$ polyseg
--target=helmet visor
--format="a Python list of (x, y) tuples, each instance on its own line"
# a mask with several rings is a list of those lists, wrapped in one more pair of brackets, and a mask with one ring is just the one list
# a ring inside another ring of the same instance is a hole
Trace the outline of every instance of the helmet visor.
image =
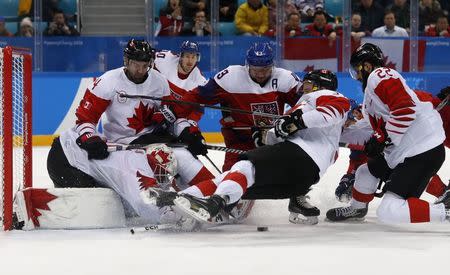
[(351, 77), (356, 80), (360, 80), (361, 78), (360, 73), (361, 75), (362, 66), (361, 64), (357, 64), (359, 65), (352, 66), (349, 68), (349, 72)]

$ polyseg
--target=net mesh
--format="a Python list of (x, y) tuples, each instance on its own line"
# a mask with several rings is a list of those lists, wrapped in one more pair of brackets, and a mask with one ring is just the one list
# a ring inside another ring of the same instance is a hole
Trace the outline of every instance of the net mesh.
[[(3, 229), (5, 221), (12, 219), (5, 210), (12, 207), (12, 201), (6, 195), (7, 192), (12, 192), (12, 198), (17, 190), (24, 187), (25, 153), (24, 141), (27, 139), (26, 134), (26, 129), (24, 115), (24, 95), (25, 91), (24, 86), (24, 55), (12, 53), (12, 71), (8, 70), (4, 58), (7, 53), (2, 49), (0, 49), (0, 132), (1, 136), (0, 143), (0, 160), (1, 181), (0, 196), (1, 224)], [(8, 159), (5, 150), (5, 135), (12, 135), (12, 176), (13, 180), (11, 185), (5, 177), (5, 173), (9, 166), (7, 166)], [(7, 100), (5, 96), (9, 95), (7, 82), (12, 82), (12, 102)], [(9, 103), (12, 107), (12, 114), (7, 114), (7, 107)], [(7, 121), (12, 120), (10, 124)], [(8, 126), (12, 124), (12, 128)]]

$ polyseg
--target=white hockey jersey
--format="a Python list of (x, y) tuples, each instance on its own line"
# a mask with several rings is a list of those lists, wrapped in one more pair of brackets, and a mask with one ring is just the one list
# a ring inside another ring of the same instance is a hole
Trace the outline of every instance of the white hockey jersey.
[[(334, 163), (339, 147), (339, 142), (343, 126), (347, 118), (347, 113), (350, 108), (349, 100), (340, 93), (329, 90), (320, 90), (315, 92), (304, 94), (299, 100), (297, 104), (288, 113), (301, 108), (303, 113), (302, 118), (307, 128), (299, 131), (286, 139), (300, 146), (314, 161), (320, 169), (320, 176), (322, 176), (330, 165)], [(274, 143), (274, 133), (272, 129), (270, 132), (272, 142), (268, 143)]]
[(175, 99), (180, 99), (186, 93), (200, 85), (205, 85), (207, 81), (197, 66), (186, 76), (180, 75), (178, 73), (178, 66), (180, 57), (176, 55), (169, 51), (161, 51), (156, 54), (155, 64), (154, 62), (155, 69), (159, 71), (167, 80), (172, 94)]
[(104, 134), (108, 142), (128, 143), (141, 135), (152, 131), (153, 129), (151, 118), (157, 107), (160, 106), (161, 102), (152, 100), (127, 98), (119, 97), (119, 94), (150, 95), (156, 97), (164, 97), (170, 95), (169, 85), (166, 80), (158, 71), (151, 69), (147, 79), (142, 84), (136, 84), (130, 81), (126, 76), (123, 68), (118, 68), (107, 72), (95, 80), (92, 86), (86, 90), (85, 94), (76, 111), (77, 121), (77, 131), (80, 135), (86, 132), (94, 132), (100, 115)]
[(439, 113), (435, 111), (431, 102), (424, 102), (419, 100), (415, 92), (409, 88), (404, 79), (398, 72), (392, 69), (383, 67), (375, 70), (369, 75), (365, 92), (363, 104), (363, 113), (369, 120), (374, 130), (380, 126), (385, 130), (393, 145), (385, 147), (384, 154), (387, 162), (390, 168), (394, 168), (406, 158), (411, 157), (431, 149), (443, 143), (445, 135)]

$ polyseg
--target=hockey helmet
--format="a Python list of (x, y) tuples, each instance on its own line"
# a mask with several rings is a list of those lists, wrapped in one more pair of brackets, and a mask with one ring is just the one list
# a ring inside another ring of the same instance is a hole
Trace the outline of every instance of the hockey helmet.
[(151, 144), (146, 147), (146, 151), (147, 159), (151, 168), (153, 171), (156, 180), (160, 188), (167, 190), (171, 186), (174, 184), (175, 175), (177, 174), (177, 161), (173, 152), (167, 145), (158, 143), (159, 144)]
[(129, 40), (124, 50), (124, 57), (125, 57), (131, 60), (141, 61), (148, 62), (153, 61), (155, 58), (155, 49), (151, 47), (149, 43), (144, 40), (140, 40), (132, 39), (130, 40)]
[(180, 47), (180, 55), (182, 55), (184, 53), (193, 53), (197, 55), (198, 59), (199, 62), (200, 60), (200, 53), (198, 43), (193, 41), (185, 40), (187, 41), (183, 41)]
[(303, 78), (303, 86), (307, 83), (312, 83), (312, 88), (307, 91), (305, 91), (305, 86), (303, 87), (303, 91), (305, 92), (309, 92), (314, 91), (321, 89), (326, 89), (330, 90), (335, 91), (337, 90), (338, 82), (336, 75), (332, 71), (324, 69), (319, 69), (321, 70), (314, 70), (307, 73), (305, 75)]
[(373, 44), (369, 43), (365, 43), (356, 49), (353, 53), (351, 57), (350, 63), (353, 68), (354, 68), (359, 64), (363, 63), (364, 62), (368, 62), (377, 67), (384, 66), (384, 57), (383, 53), (379, 47)]
[(246, 57), (246, 61), (247, 65), (251, 66), (264, 67), (273, 65), (274, 61), (274, 52), (272, 48), (269, 43), (265, 42), (257, 42), (252, 44), (252, 45), (247, 52)]

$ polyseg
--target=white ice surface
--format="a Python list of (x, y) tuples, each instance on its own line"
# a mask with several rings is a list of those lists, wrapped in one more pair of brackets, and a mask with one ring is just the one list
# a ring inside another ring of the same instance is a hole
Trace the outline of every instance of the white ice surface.
[[(450, 245), (450, 224), (383, 225), (378, 223), (375, 216), (375, 210), (378, 204), (377, 199), (372, 203), (365, 222), (337, 224), (323, 221), (323, 217), (327, 209), (339, 205), (334, 198), (335, 186), (346, 169), (348, 150), (342, 148), (341, 156), (311, 192), (311, 199), (322, 211), (320, 222), (317, 226), (295, 225), (288, 223), (287, 201), (258, 201), (249, 219), (243, 225), (230, 225), (211, 229), (205, 232), (184, 233), (144, 232), (131, 235), (127, 229), (104, 230), (62, 230), (52, 231), (46, 230), (25, 232), (21, 231), (0, 232), (0, 275), (21, 274), (69, 275), (94, 274), (122, 275), (203, 274), (328, 274), (378, 274), (449, 274), (448, 268)], [(33, 179), (36, 187), (52, 187), (46, 171), (46, 157), (49, 147), (35, 147), (33, 155)], [(446, 181), (450, 178), (450, 158), (448, 157), (438, 174)], [(220, 166), (224, 155), (219, 152), (209, 152), (212, 159)], [(269, 226), (268, 232), (256, 232), (257, 225)], [(425, 200), (434, 201), (430, 195), (424, 195)]]

